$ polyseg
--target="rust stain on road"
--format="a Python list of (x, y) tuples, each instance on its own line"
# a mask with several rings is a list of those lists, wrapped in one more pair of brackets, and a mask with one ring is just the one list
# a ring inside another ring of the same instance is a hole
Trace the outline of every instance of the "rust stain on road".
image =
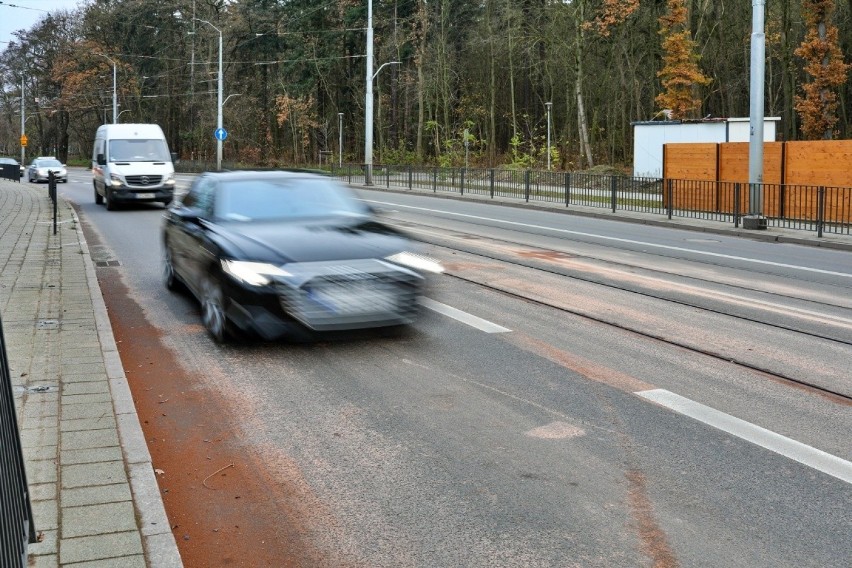
[[(310, 505), (320, 510), (317, 501), (303, 498), (309, 490), (301, 479), (282, 478), (269, 471), (261, 455), (239, 439), (229, 404), (218, 392), (184, 369), (176, 355), (164, 344), (162, 333), (148, 322), (141, 307), (130, 295), (114, 268), (97, 268), (97, 275), (139, 418), (150, 452), (166, 510), (184, 565), (190, 567), (246, 566), (259, 567), (345, 566), (333, 551), (319, 550), (309, 537), (330, 519), (314, 518)], [(83, 226), (88, 243), (98, 243), (97, 235), (84, 221)]]
[(666, 535), (655, 520), (654, 516), (653, 505), (647, 493), (645, 476), (639, 470), (631, 470), (626, 473), (628, 484), (628, 497), (633, 515), (638, 525), (638, 530), (643, 551), (652, 561), (653, 568), (677, 568), (679, 564), (668, 542)]
[(503, 338), (518, 347), (554, 362), (584, 377), (630, 393), (652, 389), (656, 387), (637, 378), (560, 349), (548, 343), (519, 332), (515, 332)]

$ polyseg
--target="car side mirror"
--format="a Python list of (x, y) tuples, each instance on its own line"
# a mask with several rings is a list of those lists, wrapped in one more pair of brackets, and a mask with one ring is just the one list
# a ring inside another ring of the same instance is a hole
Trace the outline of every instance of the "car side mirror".
[(105, 156), (104, 154), (97, 154), (96, 159), (97, 164), (100, 165), (106, 165), (106, 161)]
[(181, 221), (188, 223), (198, 223), (201, 217), (201, 212), (199, 209), (180, 206), (174, 210), (175, 215), (180, 218)]
[(175, 164), (176, 164), (180, 161), (176, 152), (171, 152), (171, 161)]

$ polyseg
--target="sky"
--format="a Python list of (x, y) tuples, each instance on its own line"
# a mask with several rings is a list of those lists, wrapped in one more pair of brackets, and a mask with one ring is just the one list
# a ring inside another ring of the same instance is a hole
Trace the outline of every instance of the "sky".
[(21, 29), (28, 30), (50, 12), (60, 9), (75, 9), (80, 3), (87, 4), (87, 0), (0, 0), (0, 50), (6, 49), (8, 41), (15, 40), (13, 32)]

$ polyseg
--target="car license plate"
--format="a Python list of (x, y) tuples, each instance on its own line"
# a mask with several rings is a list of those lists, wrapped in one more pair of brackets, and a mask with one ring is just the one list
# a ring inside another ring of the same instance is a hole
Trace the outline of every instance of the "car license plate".
[(137, 193), (136, 196), (137, 199), (152, 199), (156, 196), (155, 195), (154, 193)]
[(364, 284), (351, 284), (347, 285), (324, 286), (312, 289), (310, 296), (313, 300), (322, 305), (331, 312), (341, 315), (352, 315), (370, 313), (377, 313), (393, 311), (396, 304), (396, 298), (390, 291)]

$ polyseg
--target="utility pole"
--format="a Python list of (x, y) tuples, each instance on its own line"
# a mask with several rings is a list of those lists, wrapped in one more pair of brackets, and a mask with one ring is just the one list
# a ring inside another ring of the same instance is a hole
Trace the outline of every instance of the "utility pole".
[(750, 127), (749, 150), (749, 213), (743, 220), (743, 229), (767, 229), (766, 219), (763, 215), (763, 158), (764, 98), (765, 48), (765, 6), (766, 0), (752, 0), (753, 14), (753, 21), (751, 39), (750, 84)]
[(22, 76), (21, 83), (21, 99), (20, 103), (21, 115), (21, 160), (20, 164), (23, 166), (25, 163), (25, 148), (26, 148), (24, 140), (25, 140), (25, 101), (24, 97), (25, 93), (25, 86), (24, 79)]
[(373, 155), (372, 156), (373, 137), (373, 37), (372, 0), (368, 0), (368, 15), (366, 45), (366, 84), (365, 107), (365, 185), (372, 185), (372, 169)]

